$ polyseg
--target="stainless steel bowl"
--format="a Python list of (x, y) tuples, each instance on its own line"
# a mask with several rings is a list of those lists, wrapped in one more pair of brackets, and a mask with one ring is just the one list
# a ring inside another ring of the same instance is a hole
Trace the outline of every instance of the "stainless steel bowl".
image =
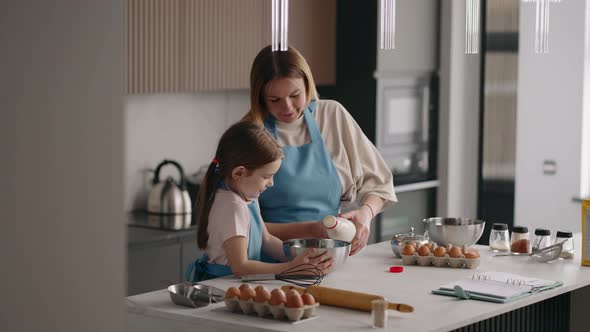
[(428, 236), (426, 235), (415, 234), (412, 226), (409, 233), (397, 234), (393, 236), (390, 242), (392, 250), (396, 256), (396, 257), (401, 258), (401, 253), (405, 245), (409, 243), (413, 243), (416, 244), (416, 248), (429, 242)]
[(317, 248), (317, 255), (320, 255), (325, 252), (328, 252), (327, 257), (333, 257), (333, 263), (330, 272), (339, 266), (339, 265), (344, 264), (349, 255), (351, 244), (348, 242), (338, 240), (326, 239), (309, 238), (305, 239), (294, 239), (283, 241), (283, 249), (285, 254), (288, 258), (290, 260), (303, 253), (310, 248)]
[(482, 220), (467, 218), (432, 217), (434, 218), (430, 218), (424, 219), (425, 227), (431, 240), (441, 245), (445, 245), (450, 244), (458, 246), (470, 246), (476, 243), (482, 235), (486, 223)]
[(211, 303), (217, 303), (223, 301), (225, 294), (223, 290), (213, 287), (203, 285), (193, 284), (189, 282), (186, 282), (168, 286), (168, 290), (171, 300), (176, 304), (195, 308), (209, 305)]

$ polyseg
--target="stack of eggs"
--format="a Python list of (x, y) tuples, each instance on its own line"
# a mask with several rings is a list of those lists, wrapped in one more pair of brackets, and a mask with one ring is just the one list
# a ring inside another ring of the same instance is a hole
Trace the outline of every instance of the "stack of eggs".
[(276, 319), (282, 319), (286, 317), (291, 321), (296, 321), (312, 316), (315, 310), (319, 305), (311, 294), (307, 293), (300, 295), (296, 290), (292, 289), (285, 293), (281, 288), (273, 289), (271, 293), (262, 285), (257, 286), (254, 290), (249, 284), (243, 284), (238, 287), (232, 287), (228, 288), (225, 294), (225, 303), (229, 310), (233, 312), (240, 312), (247, 314), (255, 313), (261, 317), (272, 315)]
[(439, 267), (445, 267), (449, 266), (455, 268), (459, 268), (463, 267), (473, 269), (478, 267), (480, 262), (480, 255), (478, 249), (468, 248), (461, 248), (463, 247), (449, 245), (445, 246), (437, 246), (433, 241), (416, 248), (415, 243), (409, 243), (404, 246), (401, 254), (404, 265), (412, 265), (416, 264), (424, 266), (428, 266), (433, 265)]

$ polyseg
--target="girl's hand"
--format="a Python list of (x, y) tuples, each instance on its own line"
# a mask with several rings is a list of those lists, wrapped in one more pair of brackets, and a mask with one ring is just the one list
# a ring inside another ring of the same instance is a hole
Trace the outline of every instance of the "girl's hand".
[(312, 230), (311, 232), (313, 237), (318, 238), (328, 238), (328, 236), (326, 228), (324, 225), (323, 220), (318, 220), (320, 221), (313, 222), (311, 228), (312, 226)]
[(310, 248), (303, 253), (294, 258), (292, 262), (293, 267), (304, 264), (311, 264), (322, 270), (323, 274), (327, 274), (328, 270), (332, 267), (333, 262), (333, 258), (331, 257), (328, 258), (327, 251), (317, 256), (317, 249), (313, 248)]
[(338, 216), (351, 220), (355, 224), (356, 228), (356, 232), (355, 236), (352, 241), (351, 246), (351, 250), (350, 255), (353, 255), (361, 251), (366, 245), (368, 241), (370, 233), (370, 226), (372, 215), (372, 213), (366, 208), (361, 207), (361, 208), (347, 212)]

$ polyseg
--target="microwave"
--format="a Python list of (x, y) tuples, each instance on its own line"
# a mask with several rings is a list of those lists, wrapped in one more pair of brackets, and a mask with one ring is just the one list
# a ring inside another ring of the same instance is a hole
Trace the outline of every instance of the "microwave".
[(395, 176), (396, 184), (405, 184), (436, 179), (436, 149), (438, 97), (438, 78), (436, 74), (409, 75), (401, 77), (377, 77), (377, 114), (376, 137), (377, 147)]

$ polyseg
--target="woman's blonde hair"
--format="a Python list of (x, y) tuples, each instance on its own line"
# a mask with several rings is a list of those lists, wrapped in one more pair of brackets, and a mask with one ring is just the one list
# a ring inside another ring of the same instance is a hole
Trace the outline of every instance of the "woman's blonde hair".
[(302, 78), (305, 84), (306, 102), (308, 104), (313, 100), (317, 100), (318, 96), (312, 74), (309, 66), (304, 58), (295, 48), (289, 47), (287, 51), (272, 51), (271, 46), (267, 46), (261, 50), (255, 58), (252, 65), (250, 76), (250, 98), (251, 108), (243, 119), (262, 125), (264, 121), (269, 114), (264, 102), (264, 90), (268, 82), (274, 79), (281, 78)]

